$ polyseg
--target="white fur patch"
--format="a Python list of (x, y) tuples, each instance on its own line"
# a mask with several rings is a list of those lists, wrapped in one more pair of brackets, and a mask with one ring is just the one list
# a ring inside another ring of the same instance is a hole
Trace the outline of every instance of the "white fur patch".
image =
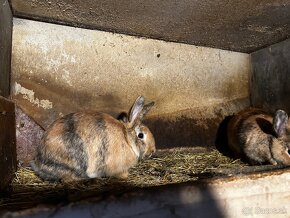
[(99, 175), (95, 172), (87, 172), (89, 171), (86, 172), (88, 177), (91, 178), (97, 178), (98, 176)]
[(138, 159), (140, 155), (140, 152), (138, 150), (136, 145), (133, 145), (132, 148), (133, 151), (137, 157)]

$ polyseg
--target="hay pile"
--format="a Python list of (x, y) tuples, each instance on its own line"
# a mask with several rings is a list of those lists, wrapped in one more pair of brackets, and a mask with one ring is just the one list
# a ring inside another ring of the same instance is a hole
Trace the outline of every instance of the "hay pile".
[(102, 179), (66, 184), (44, 182), (40, 179), (28, 168), (21, 168), (17, 171), (16, 176), (11, 185), (12, 193), (10, 196), (3, 198), (0, 197), (0, 209), (16, 210), (33, 207), (39, 204), (53, 204), (70, 202), (94, 196), (99, 196), (118, 193), (139, 188), (155, 186), (159, 186), (172, 183), (178, 183), (199, 180), (197, 179), (219, 175), (221, 169), (239, 169), (247, 165), (238, 160), (234, 160), (228, 157), (224, 156), (216, 150), (205, 151), (196, 153), (196, 150), (178, 148), (180, 149), (161, 150), (152, 158), (142, 162), (130, 170), (129, 178), (124, 180), (109, 178), (111, 179)]

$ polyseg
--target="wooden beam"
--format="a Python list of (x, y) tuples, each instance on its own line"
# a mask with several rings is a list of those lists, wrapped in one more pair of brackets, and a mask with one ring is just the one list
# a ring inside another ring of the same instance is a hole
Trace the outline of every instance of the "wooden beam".
[(11, 58), (12, 38), (12, 25), (13, 27), (12, 21), (13, 17), (12, 14), (8, 0), (0, 0), (0, 95), (6, 97), (8, 97), (10, 93), (10, 82), (11, 62)]
[(11, 181), (13, 177), (17, 167), (16, 152), (16, 139), (15, 116), (15, 107), (14, 103), (0, 96), (0, 173), (1, 177), (0, 182), (0, 191), (5, 190)]

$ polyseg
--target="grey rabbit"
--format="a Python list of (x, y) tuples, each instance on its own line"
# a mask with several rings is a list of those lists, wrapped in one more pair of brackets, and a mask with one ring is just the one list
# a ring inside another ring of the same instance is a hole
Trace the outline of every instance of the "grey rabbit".
[(261, 109), (253, 108), (247, 108), (234, 115), (230, 120), (227, 128), (228, 142), (230, 149), (238, 156), (246, 158), (251, 164), (262, 164), (269, 163), (267, 164), (290, 166), (290, 157), (289, 153), (290, 145), (290, 124), (287, 113), (282, 110), (277, 110), (273, 117)]

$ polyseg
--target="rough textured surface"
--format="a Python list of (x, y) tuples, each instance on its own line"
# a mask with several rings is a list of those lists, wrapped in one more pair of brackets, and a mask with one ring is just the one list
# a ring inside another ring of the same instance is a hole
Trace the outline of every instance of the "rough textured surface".
[(32, 160), (35, 154), (36, 150), (36, 149), (40, 144), (42, 136), (44, 131), (33, 119), (23, 112), (20, 108), (16, 107), (15, 116), (16, 114), (16, 139), (17, 155), (17, 159), (22, 166), (28, 166), (30, 161)]
[[(250, 70), (249, 55), (221, 50), (133, 37), (105, 32), (81, 29), (20, 19), (14, 19), (12, 58), (12, 96), (20, 107), (39, 124), (45, 128), (55, 119), (70, 112), (88, 109), (94, 109), (116, 115), (123, 110), (127, 111), (137, 96), (141, 94), (148, 100), (154, 100), (156, 105), (149, 114), (157, 132), (168, 135), (169, 128), (179, 132), (176, 136), (176, 141), (166, 145), (175, 144), (179, 141), (179, 145), (191, 145), (203, 142), (204, 146), (209, 140), (190, 141), (195, 138), (199, 138), (199, 133), (208, 132), (207, 136), (212, 144), (214, 140), (219, 121), (228, 115), (235, 112), (248, 105), (248, 74)], [(155, 134), (158, 141), (162, 143), (159, 139), (165, 136)], [(188, 127), (194, 127), (200, 131), (190, 131)], [(159, 125), (159, 119), (164, 120), (164, 125)], [(158, 123), (153, 120), (158, 118)]]
[(10, 93), (10, 78), (11, 62), (11, 58), (12, 36), (12, 14), (8, 0), (0, 0), (0, 96), (8, 97)]
[(290, 59), (289, 61), (290, 53), (290, 40), (286, 40), (282, 42), (271, 46), (251, 54), (252, 70), (250, 76), (250, 84), (251, 102), (253, 106), (259, 107), (273, 113), (277, 109), (284, 109), (288, 113), (290, 113), (290, 103), (289, 99), (290, 93)]
[(17, 165), (16, 158), (16, 147), (15, 124), (15, 110), (14, 103), (0, 96), (0, 173), (1, 177), (0, 182), (0, 193), (7, 188), (7, 187), (14, 176), (14, 171), (15, 173)]
[(279, 41), (281, 41), (290, 36), (290, 4), (289, 0), (269, 0), (265, 1), (257, 0), (242, 0), (238, 1), (218, 0), (206, 0), (200, 1), (178, 0), (163, 1), (149, 0), (145, 1), (141, 0), (118, 1), (110, 0), (102, 1), (86, 0), (82, 1), (64, 0), (46, 1), (48, 0), (11, 0), (15, 16), (21, 17), (85, 27), (122, 33), (191, 44), (244, 52), (251, 52)]
[[(241, 161), (230, 158), (223, 155), (216, 150), (211, 150), (200, 147), (198, 148), (179, 148), (158, 150), (156, 154), (151, 158), (138, 163), (136, 166), (130, 169), (129, 177), (125, 179), (121, 179), (107, 178), (73, 182), (67, 183), (50, 183), (42, 180), (34, 174), (32, 170), (28, 168), (20, 167), (16, 173), (16, 177), (11, 184), (11, 194), (7, 197), (0, 197), (0, 210), (19, 211), (19, 210), (32, 208), (38, 205), (50, 204), (51, 205), (58, 205), (62, 203), (68, 202), (72, 203), (94, 197), (102, 198), (109, 195), (123, 193), (147, 187), (158, 187), (170, 184), (175, 184), (215, 177), (226, 176), (256, 171), (256, 167), (247, 165)], [(269, 170), (268, 166), (259, 166), (258, 171), (265, 170)]]
[(289, 185), (290, 174), (289, 170), (281, 170), (244, 176), (243, 175), (227, 178), (201, 181), (201, 183), (191, 183), (165, 186), (156, 188), (145, 189), (119, 195), (108, 195), (104, 198), (92, 199), (90, 201), (74, 203), (63, 207), (51, 208), (47, 207), (37, 208), (20, 213), (8, 213), (2, 217), (16, 218), (17, 217), (34, 218), (43, 217), (41, 218), (80, 217), (89, 218), (97, 216), (106, 217), (157, 217), (219, 217), (223, 218), (238, 217), (259, 217), (263, 218), (280, 217), (289, 217), (290, 210), (289, 201), (290, 190)]

